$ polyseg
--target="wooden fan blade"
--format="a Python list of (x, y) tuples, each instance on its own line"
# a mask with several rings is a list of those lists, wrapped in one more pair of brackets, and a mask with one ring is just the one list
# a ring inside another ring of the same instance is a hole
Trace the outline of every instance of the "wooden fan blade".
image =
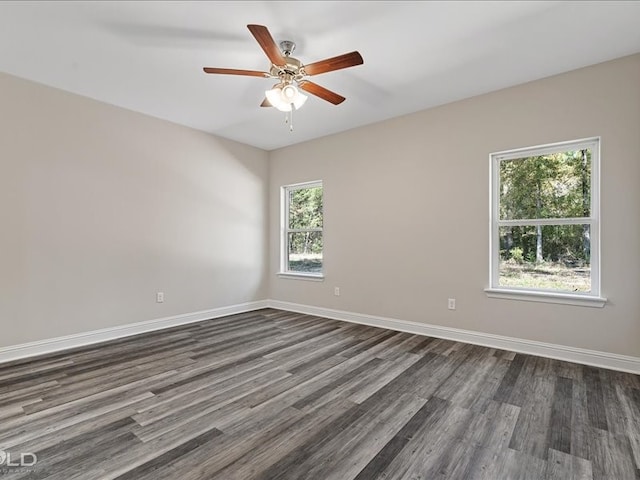
[(267, 78), (271, 77), (270, 73), (250, 70), (231, 69), (223, 68), (204, 67), (203, 69), (205, 73), (212, 74), (222, 74), (235, 75), (250, 76)]
[(362, 56), (356, 51), (323, 60), (304, 66), (304, 70), (307, 75), (315, 75), (363, 64), (364, 62)]
[(266, 26), (258, 25), (253, 25), (251, 24), (246, 26), (255, 38), (273, 65), (284, 66), (286, 62), (281, 53), (279, 48), (270, 33)]
[(266, 97), (260, 105), (260, 107), (272, 107), (272, 106)]
[(297, 84), (301, 89), (307, 92), (331, 103), (337, 105), (343, 102), (345, 98), (315, 83), (308, 81), (302, 81)]

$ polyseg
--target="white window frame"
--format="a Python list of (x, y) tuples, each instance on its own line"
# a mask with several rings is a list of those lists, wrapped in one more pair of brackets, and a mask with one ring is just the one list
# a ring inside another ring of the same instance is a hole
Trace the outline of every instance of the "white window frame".
[[(601, 296), (600, 271), (600, 137), (589, 138), (490, 153), (490, 272), (489, 287), (485, 289), (487, 297), (597, 307), (603, 307), (607, 300)], [(591, 291), (577, 293), (515, 287), (500, 286), (499, 281), (500, 244), (499, 239), (499, 226), (572, 225), (576, 224), (590, 224), (591, 246), (590, 260), (591, 272)], [(570, 218), (501, 220), (499, 216), (500, 168), (501, 161), (580, 149), (591, 149), (591, 181), (590, 216)]]
[(293, 229), (289, 228), (290, 192), (297, 190), (320, 187), (324, 196), (323, 182), (319, 180), (307, 182), (287, 185), (281, 187), (281, 199), (280, 203), (281, 207), (280, 264), (280, 270), (277, 275), (284, 278), (295, 278), (309, 280), (322, 281), (324, 278), (324, 247), (323, 250), (323, 267), (321, 273), (291, 271), (288, 267), (289, 234), (299, 232), (323, 232), (324, 226), (324, 211), (323, 214), (323, 226), (319, 228)]

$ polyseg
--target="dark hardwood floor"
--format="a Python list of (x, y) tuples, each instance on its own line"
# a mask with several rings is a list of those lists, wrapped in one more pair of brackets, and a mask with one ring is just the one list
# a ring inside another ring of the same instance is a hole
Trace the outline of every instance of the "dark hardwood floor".
[[(178, 479), (271, 480), (275, 479), (362, 480), (386, 479), (425, 480), (464, 479), (511, 480), (635, 480), (640, 479), (640, 376), (515, 353), (274, 310), (262, 310), (184, 326), (39, 358), (0, 365), (0, 441), (1, 479)], [(20, 453), (35, 453), (38, 463), (18, 467)]]

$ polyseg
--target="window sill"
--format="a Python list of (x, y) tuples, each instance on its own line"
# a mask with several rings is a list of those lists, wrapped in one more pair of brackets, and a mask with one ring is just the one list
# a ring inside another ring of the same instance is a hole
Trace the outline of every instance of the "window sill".
[(600, 297), (562, 293), (542, 292), (521, 290), (515, 290), (495, 288), (486, 288), (485, 290), (487, 297), (492, 298), (539, 302), (580, 306), (599, 308), (603, 308), (608, 299)]
[(309, 274), (293, 272), (280, 272), (276, 275), (281, 278), (296, 280), (295, 279), (299, 280), (314, 281), (320, 282), (324, 281), (324, 276), (321, 274)]

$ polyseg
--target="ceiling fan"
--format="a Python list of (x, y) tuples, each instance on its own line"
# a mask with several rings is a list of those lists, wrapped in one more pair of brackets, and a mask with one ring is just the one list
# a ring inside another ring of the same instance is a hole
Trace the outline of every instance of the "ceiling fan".
[(299, 92), (298, 88), (333, 104), (337, 105), (345, 101), (344, 97), (317, 84), (306, 79), (307, 77), (364, 64), (362, 56), (356, 51), (323, 60), (306, 65), (297, 59), (291, 56), (295, 48), (295, 43), (287, 40), (281, 42), (278, 47), (266, 26), (251, 24), (247, 26), (271, 62), (271, 66), (268, 72), (251, 70), (205, 67), (204, 72), (210, 74), (222, 74), (248, 76), (278, 79), (278, 83), (266, 92), (266, 97), (260, 106), (265, 107), (273, 106), (282, 111), (290, 112), (301, 107), (307, 97)]

